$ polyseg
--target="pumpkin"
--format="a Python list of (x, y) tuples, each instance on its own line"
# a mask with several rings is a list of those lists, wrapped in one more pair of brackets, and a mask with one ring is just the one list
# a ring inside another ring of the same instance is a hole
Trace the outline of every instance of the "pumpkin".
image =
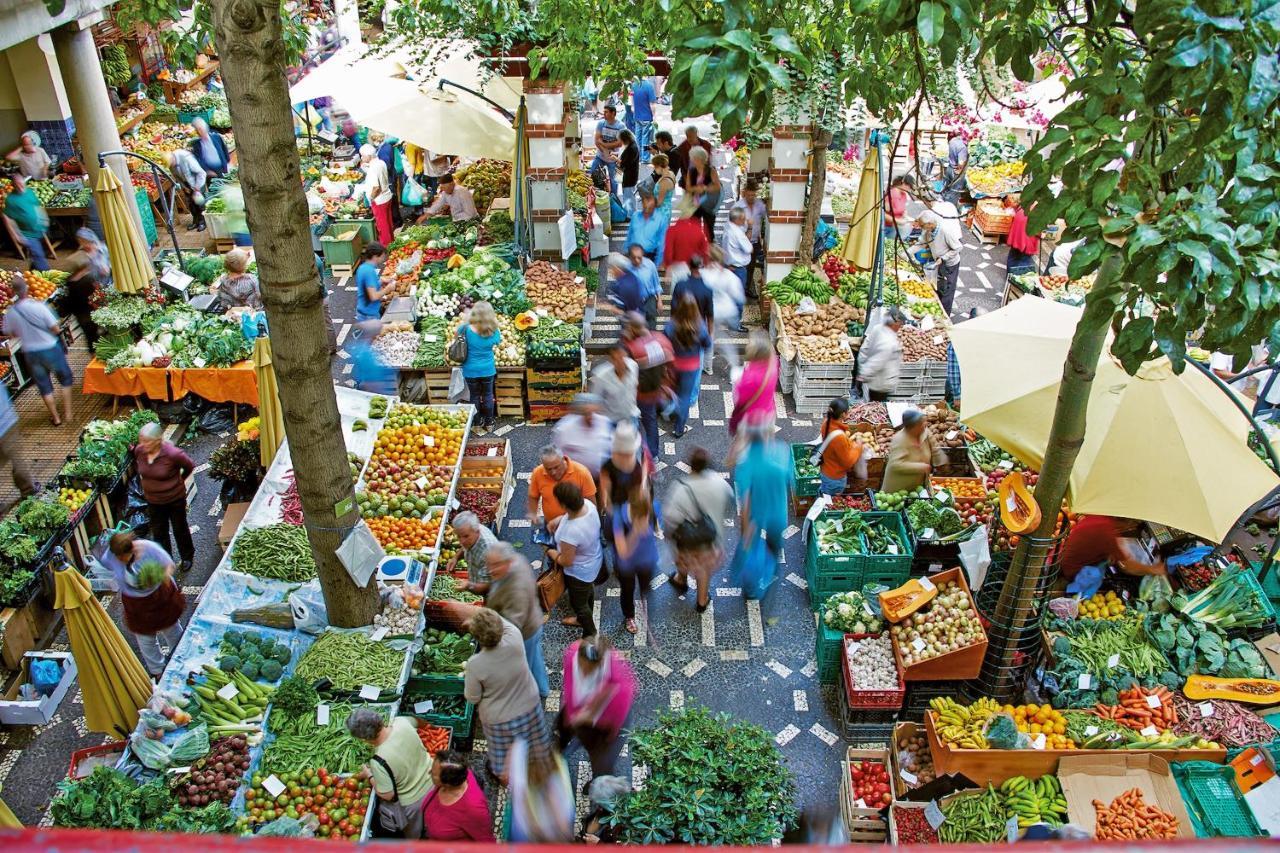
[(461, 267), (467, 260), (461, 255), (456, 253), (450, 257), (447, 263), (447, 268), (451, 270)]
[(1263, 679), (1242, 679), (1222, 678), (1198, 674), (1189, 676), (1183, 688), (1183, 693), (1191, 700), (1217, 699), (1263, 705), (1269, 705), (1280, 701), (1280, 681)]
[(880, 593), (879, 598), (882, 612), (886, 620), (897, 623), (921, 608), (936, 596), (938, 588), (930, 582), (927, 587), (916, 579), (911, 579), (898, 588)]
[(517, 329), (523, 331), (531, 329), (538, 325), (539, 319), (536, 314), (530, 311), (520, 312), (513, 320)]
[(1042, 516), (1038, 505), (1027, 487), (1021, 472), (1013, 472), (1001, 481), (998, 492), (999, 496), (1001, 520), (1006, 528), (1014, 534), (1024, 534), (1032, 532), (1039, 526)]

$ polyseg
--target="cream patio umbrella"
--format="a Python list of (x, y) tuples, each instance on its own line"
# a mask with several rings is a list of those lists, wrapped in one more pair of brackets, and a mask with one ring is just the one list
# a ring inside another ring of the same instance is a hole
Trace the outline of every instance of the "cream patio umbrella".
[(841, 257), (862, 270), (870, 270), (874, 265), (877, 240), (883, 217), (879, 214), (881, 204), (880, 153), (878, 146), (870, 145), (867, 149), (850, 225), (841, 248)]
[(477, 106), (451, 92), (444, 92), (406, 80), (392, 78), (384, 80), (357, 100), (344, 104), (356, 122), (434, 152), (446, 152), (511, 161), (515, 149), (516, 135), (511, 122), (486, 105)]
[(259, 421), (260, 460), (264, 468), (269, 468), (285, 435), (282, 413), (278, 390), (278, 384), (273, 365), (271, 342), (268, 336), (260, 335), (255, 339), (252, 359), (256, 373), (259, 403), (258, 413)]
[[(1099, 361), (1090, 394), (1085, 437), (1070, 479), (1070, 503), (1075, 512), (1136, 518), (1156, 522), (1220, 542), (1246, 510), (1280, 484), (1276, 475), (1246, 444), (1251, 427), (1248, 419), (1213, 381), (1190, 365), (1179, 376), (1165, 357), (1149, 362), (1131, 377), (1110, 354), (1108, 345)], [(1042, 465), (1071, 338), (1083, 311), (1038, 297), (1024, 297), (1001, 309), (954, 326), (950, 335), (962, 373), (962, 421), (1033, 467)]]
[(110, 168), (100, 168), (95, 191), (110, 259), (115, 289), (125, 293), (135, 293), (143, 291), (155, 277), (154, 269), (143, 241), (135, 227), (133, 219), (129, 213), (120, 180)]

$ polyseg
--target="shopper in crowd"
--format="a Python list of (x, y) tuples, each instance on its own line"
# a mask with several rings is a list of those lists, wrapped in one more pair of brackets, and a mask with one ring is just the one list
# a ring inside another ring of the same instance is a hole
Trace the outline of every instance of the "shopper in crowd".
[(0, 466), (9, 463), (12, 467), (12, 479), (21, 496), (26, 497), (37, 492), (37, 484), (33, 479), (27, 467), (25, 456), (17, 451), (15, 439), (18, 416), (6, 389), (0, 386)]
[(710, 142), (700, 137), (698, 128), (694, 125), (688, 125), (684, 131), (684, 139), (676, 149), (680, 163), (677, 175), (677, 179), (684, 185), (686, 181), (686, 177), (693, 166), (694, 150), (700, 148), (709, 156), (712, 152), (712, 146)]
[(664, 214), (659, 207), (653, 193), (643, 188), (639, 193), (639, 208), (632, 212), (625, 239), (630, 251), (630, 247), (638, 247), (642, 255), (657, 266), (661, 266), (663, 262), (664, 241), (669, 221), (669, 214)]
[(397, 167), (397, 147), (400, 141), (395, 137), (373, 132), (370, 138), (371, 143), (376, 146), (376, 155), (386, 168), (393, 197), (390, 207), (393, 223), (397, 228), (402, 222), (400, 210), (400, 202), (402, 182), (400, 171)]
[(510, 783), (508, 789), (508, 800), (511, 816), (510, 842), (517, 844), (567, 844), (572, 841), (575, 812), (574, 792), (567, 765), (562, 756), (552, 748), (543, 755), (537, 755), (525, 740), (517, 740), (510, 749)]
[(544, 528), (550, 532), (554, 531), (566, 511), (555, 493), (555, 487), (563, 481), (575, 485), (585, 499), (593, 499), (596, 495), (596, 486), (591, 472), (579, 462), (570, 459), (553, 445), (545, 445), (540, 452), (540, 463), (531, 473), (528, 490), (528, 517), (533, 520), (534, 528)]
[(947, 200), (953, 202), (957, 200), (963, 188), (969, 159), (969, 152), (968, 145), (963, 132), (956, 130), (948, 132), (946, 183), (943, 195)]
[(1167, 567), (1164, 560), (1147, 552), (1140, 544), (1138, 539), (1141, 523), (1133, 519), (1101, 515), (1087, 515), (1072, 524), (1061, 553), (1060, 569), (1065, 579), (1074, 580), (1084, 568), (1091, 566), (1114, 566), (1120, 573), (1132, 576), (1167, 575)]
[[(624, 514), (633, 496), (641, 493), (651, 497), (652, 485), (653, 461), (633, 424), (627, 423), (618, 426), (613, 435), (608, 459), (601, 468), (599, 498), (603, 524), (603, 534), (614, 558), (615, 567), (622, 573), (615, 535), (617, 528), (614, 522), (620, 514)], [(634, 631), (634, 604), (629, 585), (634, 583), (634, 570), (629, 578), (623, 579), (623, 613), (630, 626), (628, 630)]]
[(373, 214), (378, 241), (385, 245), (389, 244), (394, 238), (394, 226), (391, 208), (397, 200), (394, 195), (390, 175), (385, 163), (377, 157), (377, 148), (371, 144), (365, 144), (360, 147), (361, 168), (365, 171), (364, 180), (357, 190), (357, 195), (362, 195), (367, 199)]
[(602, 166), (607, 170), (610, 188), (617, 184), (616, 173), (620, 155), (624, 144), (621, 137), (622, 132), (626, 129), (624, 124), (617, 119), (617, 106), (611, 102), (603, 106), (603, 120), (597, 123), (594, 135), (595, 156), (589, 167), (589, 173), (593, 173), (597, 168)]
[(612, 775), (622, 744), (621, 731), (627, 720), (636, 692), (636, 681), (629, 664), (613, 647), (606, 635), (575, 641), (566, 648), (563, 659), (564, 686), (557, 724), (560, 748), (563, 753), (574, 739), (588, 752), (593, 776)]
[(630, 269), (640, 286), (640, 294), (643, 300), (642, 310), (651, 329), (656, 327), (658, 313), (662, 308), (662, 292), (658, 268), (654, 260), (648, 257), (641, 245), (632, 243), (628, 248), (628, 257)]
[(944, 452), (938, 445), (935, 437), (929, 429), (923, 413), (917, 409), (911, 408), (903, 412), (901, 425), (891, 441), (887, 453), (883, 480), (881, 489), (886, 493), (915, 489), (925, 485), (934, 467), (946, 464), (947, 458)]
[[(675, 177), (672, 172), (668, 156), (664, 154), (654, 154), (650, 160), (651, 170), (650, 175), (645, 184), (651, 186), (657, 209), (663, 217), (665, 222), (669, 224), (676, 189), (678, 185)], [(665, 238), (665, 229), (663, 234)]]
[[(18, 338), (31, 380), (35, 382), (54, 426), (60, 426), (64, 420), (71, 420), (71, 387), (75, 379), (68, 362), (65, 347), (60, 337), (62, 328), (57, 318), (47, 304), (31, 297), (26, 279), (16, 275), (12, 281), (15, 301), (4, 314), (1, 329), (5, 338)], [(53, 378), (58, 378), (63, 414), (59, 416), (53, 388)]]
[(762, 330), (753, 330), (750, 335), (743, 354), (746, 362), (742, 372), (733, 387), (734, 406), (728, 422), (728, 429), (731, 436), (736, 437), (740, 427), (771, 423), (776, 416), (775, 396), (778, 383), (778, 361), (767, 333)]
[(67, 280), (67, 293), (62, 305), (64, 311), (74, 317), (84, 334), (87, 347), (91, 352), (100, 335), (100, 330), (91, 315), (96, 306), (95, 301), (105, 297), (105, 292), (113, 289), (113, 279), (108, 250), (93, 231), (87, 228), (79, 228), (76, 233), (78, 251), (73, 257), (74, 268)]
[(905, 317), (897, 307), (891, 307), (885, 310), (880, 322), (871, 328), (864, 341), (859, 353), (858, 379), (863, 385), (867, 400), (884, 402), (897, 388), (903, 357), (902, 346), (898, 333), (905, 322)]
[(168, 551), (170, 527), (177, 545), (180, 572), (191, 568), (194, 558), (194, 547), (187, 519), (187, 493), (185, 481), (194, 471), (195, 464), (187, 454), (163, 437), (162, 426), (153, 422), (144, 425), (140, 430), (138, 441), (133, 450), (134, 462), (148, 505), (152, 538)]
[(690, 577), (694, 578), (697, 587), (696, 608), (700, 614), (709, 606), (712, 577), (723, 561), (725, 542), (725, 520), (733, 516), (735, 501), (732, 487), (712, 469), (709, 451), (696, 446), (688, 455), (689, 474), (677, 480), (664, 497), (663, 521), (666, 539), (675, 545), (675, 571), (670, 577), (672, 585), (683, 595), (688, 593)]
[[(661, 155), (667, 158), (669, 172), (675, 183), (679, 185), (683, 172), (685, 160), (679, 149), (674, 143), (672, 135), (664, 130), (655, 132), (653, 145), (651, 147), (655, 157)], [(651, 157), (651, 165), (653, 161)]]
[(626, 346), (621, 340), (609, 347), (606, 359), (596, 363), (591, 372), (590, 386), (591, 392), (600, 398), (602, 415), (610, 421), (615, 428), (622, 423), (638, 424), (639, 410), (637, 403), (638, 366), (628, 355)]
[(685, 195), (676, 211), (677, 220), (670, 224), (666, 232), (663, 253), (663, 261), (672, 281), (678, 281), (688, 274), (688, 266), (693, 257), (705, 257), (710, 244), (701, 220), (697, 217), (696, 203), (691, 196)]
[(549, 691), (549, 684), (542, 644), (543, 630), (545, 619), (538, 593), (535, 574), (528, 561), (506, 542), (496, 542), (485, 554), (487, 575), (490, 579), (483, 591), (486, 597), (485, 604), (519, 629), (523, 640), (526, 661), (536, 684), (540, 698), (545, 699)]
[(906, 207), (911, 195), (915, 190), (915, 177), (908, 174), (901, 174), (893, 178), (887, 194), (883, 217), (883, 235), (887, 246), (896, 238), (904, 242), (908, 241), (913, 227), (912, 220), (906, 216)]
[(665, 335), (649, 330), (643, 315), (631, 314), (624, 318), (622, 339), (630, 356), (637, 366), (637, 406), (646, 444), (650, 453), (656, 459), (658, 455), (658, 412), (670, 396), (667, 381), (667, 373), (674, 356), (671, 344)]
[(191, 216), (191, 221), (187, 227), (188, 231), (204, 231), (206, 227), (204, 216), (204, 209), (206, 202), (206, 189), (207, 175), (203, 167), (189, 149), (178, 149), (169, 152), (167, 160), (175, 184), (182, 194)]
[(465, 670), (464, 694), (467, 701), (475, 704), (487, 744), (489, 769), (505, 784), (509, 780), (508, 752), (516, 739), (525, 739), (533, 755), (542, 760), (550, 754), (552, 743), (544, 721), (537, 686), (526, 662), (522, 635), (518, 628), (489, 608), (483, 608), (466, 620), (466, 629), (476, 641), (479, 650), (468, 660)]
[(432, 764), (431, 775), (433, 786), (424, 797), (422, 805), (423, 837), (436, 842), (455, 841), (494, 843), (493, 820), (483, 788), (470, 769), (463, 755), (451, 748), (437, 754)]
[(447, 212), (455, 223), (469, 222), (480, 218), (471, 190), (457, 182), (453, 174), (446, 174), (439, 177), (438, 190), (435, 200), (418, 220), (419, 224), (429, 219)]
[[(708, 332), (714, 328), (715, 318), (713, 293), (702, 277), (702, 271), (706, 263), (706, 254), (698, 254), (688, 260), (688, 276), (677, 280), (672, 292), (672, 304), (675, 305), (686, 296), (690, 296), (696, 302), (699, 314)], [(712, 342), (709, 337), (703, 349), (701, 367), (707, 374), (711, 373)]]
[(364, 246), (354, 272), (354, 278), (357, 292), (356, 297), (356, 321), (379, 320), (382, 314), (382, 299), (391, 292), (391, 288), (382, 289), (382, 284), (390, 284), (393, 272), (382, 273), (382, 269), (387, 257), (387, 251), (383, 244), (373, 241)]
[(818, 461), (820, 481), (819, 494), (836, 495), (843, 493), (848, 485), (848, 479), (851, 473), (858, 479), (866, 480), (866, 468), (865, 449), (859, 439), (855, 439), (844, 420), (849, 408), (848, 398), (838, 397), (830, 402), (819, 431), (819, 443), (815, 451)]
[(597, 776), (592, 779), (588, 789), (590, 809), (581, 821), (582, 829), (577, 840), (585, 844), (620, 844), (617, 828), (605, 822), (605, 818), (615, 810), (617, 800), (630, 792), (630, 783), (626, 778), (619, 776)]
[(256, 276), (247, 272), (250, 257), (245, 250), (236, 247), (222, 257), (226, 272), (216, 283), (219, 305), (226, 310), (234, 308), (248, 308), (254, 311), (262, 311), (263, 307), (259, 282)]
[(220, 134), (211, 132), (204, 118), (197, 117), (191, 124), (196, 135), (190, 144), (190, 151), (204, 170), (208, 179), (226, 177), (230, 169), (230, 157), (225, 141)]
[(745, 292), (748, 282), (748, 274), (753, 252), (753, 246), (747, 231), (747, 212), (745, 207), (734, 207), (730, 210), (722, 241), (725, 267), (736, 274)]
[(572, 400), (569, 411), (557, 424), (553, 431), (552, 443), (566, 458), (579, 462), (589, 471), (594, 479), (599, 477), (602, 464), (609, 453), (610, 440), (613, 432), (613, 424), (601, 414), (601, 399), (592, 393), (578, 393)]
[(377, 797), (377, 815), (380, 825), (385, 832), (408, 839), (421, 839), (423, 831), (423, 801), (433, 784), (432, 758), (418, 735), (418, 722), (412, 717), (398, 716), (386, 724), (380, 711), (369, 708), (356, 708), (346, 720), (346, 727), (352, 737), (363, 742), (373, 749), (373, 755), (366, 766)]
[[(678, 439), (685, 434), (690, 410), (698, 399), (703, 353), (712, 344), (705, 320), (699, 315), (698, 304), (689, 292), (673, 296), (675, 310), (664, 331), (673, 348), (673, 365), (676, 376), (674, 437)], [(691, 277), (681, 284), (691, 281), (702, 281)]]
[(640, 153), (634, 136), (631, 131), (625, 130), (619, 135), (623, 145), (619, 155), (619, 164), (621, 168), (620, 183), (620, 200), (625, 211), (629, 214), (636, 209), (636, 189), (639, 179)]
[(38, 135), (33, 131), (28, 131), (21, 134), (19, 147), (7, 153), (5, 159), (15, 162), (19, 165), (18, 175), (26, 179), (47, 179), (50, 175), (52, 164), (51, 159), (47, 153), (40, 145)]
[(620, 253), (612, 252), (606, 259), (607, 273), (610, 284), (605, 294), (609, 308), (618, 313), (625, 314), (633, 311), (644, 312), (645, 301), (640, 281), (631, 269), (629, 259)]
[(652, 78), (645, 76), (633, 82), (631, 88), (631, 106), (634, 119), (636, 144), (643, 162), (649, 162), (650, 156), (648, 148), (652, 144), (654, 129), (654, 118), (653, 105), (658, 98)]
[(356, 333), (347, 345), (352, 371), (351, 376), (357, 390), (368, 393), (392, 396), (398, 393), (399, 373), (397, 368), (388, 364), (374, 348), (374, 341), (382, 333), (383, 325), (381, 321), (376, 319), (357, 322), (355, 326)]
[(495, 395), (496, 365), (494, 350), (501, 342), (502, 337), (498, 326), (496, 314), (490, 302), (482, 300), (473, 304), (456, 333), (465, 339), (467, 347), (466, 358), (462, 365), (462, 373), (466, 383), (471, 401), (476, 407), (480, 427), (486, 430), (494, 428), (496, 418), (496, 399)]
[(747, 277), (744, 283), (746, 296), (753, 299), (758, 297), (755, 281), (755, 271), (763, 271), (764, 229), (767, 224), (767, 210), (765, 204), (759, 199), (759, 185), (754, 178), (747, 180), (744, 184), (741, 196), (734, 204), (733, 209), (742, 209), (745, 213), (745, 229), (752, 247), (752, 255)]
[(595, 504), (585, 499), (578, 486), (570, 482), (560, 482), (554, 488), (555, 498), (567, 511), (554, 531), (554, 547), (547, 550), (547, 561), (563, 567), (565, 585), (573, 615), (562, 620), (563, 624), (581, 627), (583, 637), (592, 637), (597, 633), (592, 610), (594, 602), (594, 586), (602, 573), (603, 561), (603, 550), (601, 546), (601, 516)]
[(722, 356), (729, 366), (731, 379), (736, 379), (739, 366), (737, 348), (729, 341), (732, 334), (746, 334), (747, 329), (740, 324), (745, 299), (741, 276), (724, 266), (724, 253), (719, 246), (711, 246), (701, 276), (713, 296), (712, 304), (715, 321), (712, 330), (712, 336)]
[[(636, 592), (645, 601), (659, 562), (659, 554), (652, 501), (648, 488), (632, 489), (626, 503), (617, 505), (611, 515), (611, 540), (614, 551), (616, 572), (621, 586), (621, 604), (625, 630), (632, 634), (637, 634), (636, 611)], [(639, 438), (635, 435), (634, 442), (639, 445)], [(647, 604), (644, 612), (648, 623)]]
[(782, 533), (788, 522), (789, 498), (794, 489), (794, 476), (789, 446), (777, 440), (773, 434), (773, 424), (752, 424), (744, 428), (746, 446), (733, 472), (739, 503), (740, 543), (750, 543), (762, 530), (768, 548), (776, 559), (781, 553), (783, 542)]
[(26, 186), (26, 179), (18, 172), (10, 176), (12, 185), (10, 192), (4, 199), (3, 215), (12, 222), (26, 251), (30, 256), (31, 269), (40, 271), (49, 270), (49, 266), (44, 242), (49, 226), (49, 219), (45, 209), (34, 192)]
[(488, 573), (486, 556), (489, 549), (499, 543), (497, 537), (486, 525), (482, 524), (475, 512), (463, 511), (451, 517), (450, 524), (461, 548), (448, 562), (446, 571), (451, 573), (455, 571), (460, 558), (465, 559), (468, 581), (463, 585), (467, 591), (482, 593), (486, 590), (490, 580)]
[(937, 266), (937, 279), (936, 288), (939, 300), (947, 316), (951, 314), (959, 276), (963, 238), (959, 211), (954, 203), (938, 199), (930, 199), (927, 203), (927, 208), (916, 221), (923, 229), (923, 237), (928, 243)]
[(689, 167), (684, 179), (684, 190), (696, 203), (695, 215), (702, 221), (708, 242), (714, 240), (714, 226), (722, 194), (722, 188), (718, 172), (711, 164), (709, 152), (698, 146), (690, 150)]
[(158, 679), (164, 671), (166, 656), (161, 647), (162, 640), (167, 646), (170, 654), (177, 648), (184, 630), (181, 618), (185, 609), (185, 599), (174, 579), (174, 564), (164, 548), (155, 542), (139, 538), (131, 531), (114, 533), (109, 540), (108, 551), (102, 558), (106, 568), (111, 572), (122, 604), (124, 625), (135, 639), (145, 668), (152, 678)]

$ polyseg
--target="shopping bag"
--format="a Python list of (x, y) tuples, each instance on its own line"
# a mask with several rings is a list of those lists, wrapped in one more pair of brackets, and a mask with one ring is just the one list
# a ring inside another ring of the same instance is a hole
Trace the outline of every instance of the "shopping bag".
[(776, 578), (777, 562), (763, 538), (753, 537), (750, 543), (740, 543), (731, 573), (734, 584), (740, 588), (744, 597), (748, 599), (761, 599)]
[(425, 193), (422, 187), (418, 184), (414, 178), (409, 177), (405, 179), (401, 192), (401, 203), (407, 207), (418, 207), (422, 205), (425, 197)]
[(354, 583), (359, 587), (366, 586), (380, 562), (386, 555), (380, 544), (362, 519), (351, 531), (338, 548), (336, 554)]

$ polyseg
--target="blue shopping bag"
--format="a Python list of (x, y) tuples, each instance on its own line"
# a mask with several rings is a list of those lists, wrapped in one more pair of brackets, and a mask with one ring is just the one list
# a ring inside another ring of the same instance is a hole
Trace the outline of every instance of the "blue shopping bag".
[(764, 539), (757, 536), (750, 543), (740, 542), (731, 569), (731, 577), (735, 585), (741, 588), (743, 596), (748, 599), (761, 599), (776, 578), (777, 562), (775, 557), (768, 547)]

